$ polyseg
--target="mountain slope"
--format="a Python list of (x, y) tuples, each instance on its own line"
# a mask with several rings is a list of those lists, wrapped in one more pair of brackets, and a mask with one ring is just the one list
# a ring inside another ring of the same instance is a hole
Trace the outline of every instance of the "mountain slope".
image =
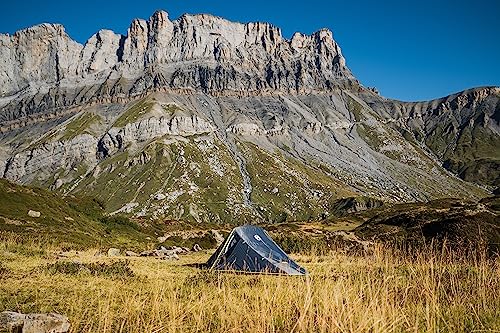
[(475, 182), (496, 187), (500, 186), (500, 88), (488, 87), (467, 90), (447, 97), (427, 102), (406, 103), (395, 101), (390, 101), (380, 98), (376, 99), (370, 98), (368, 104), (381, 114), (386, 114), (389, 118), (395, 120), (395, 126), (411, 140), (415, 141), (428, 148), (442, 163), (445, 168), (457, 174), (466, 181)]
[[(152, 228), (146, 229), (125, 218), (105, 218), (101, 202), (91, 198), (70, 196), (63, 197), (59, 194), (38, 188), (21, 186), (11, 183), (4, 179), (0, 179), (0, 238), (11, 239), (14, 233), (25, 240), (34, 238), (45, 243), (56, 242), (84, 247), (113, 245), (118, 246), (142, 246), (148, 242), (147, 238), (154, 234)], [(29, 215), (28, 211), (39, 212), (39, 217)]]
[[(284, 221), (322, 219), (337, 212), (338, 199), (365, 196), (391, 202), (416, 201), (447, 197), (478, 199), (486, 195), (487, 191), (450, 173), (443, 166), (467, 179), (494, 185), (489, 175), (495, 175), (498, 134), (497, 88), (462, 93), (474, 99), (457, 105), (451, 96), (446, 109), (434, 116), (442, 102), (408, 103), (387, 100), (360, 85), (352, 75), (330, 31), (322, 30), (310, 36), (296, 34), (289, 40), (282, 37), (279, 29), (264, 23), (239, 24), (208, 15), (183, 16), (172, 22), (165, 12), (157, 12), (148, 21), (134, 20), (125, 37), (101, 30), (83, 46), (71, 40), (61, 26), (45, 24), (0, 37), (0, 51), (6, 60), (0, 67), (0, 81), (3, 91), (0, 100), (0, 165), (3, 177), (25, 184), (33, 184), (69, 194), (76, 193), (96, 196), (105, 203), (109, 213), (120, 212), (155, 219), (177, 219), (204, 222)], [(475, 121), (470, 131), (473, 138), (480, 132), (491, 141), (485, 146), (466, 142), (467, 131), (463, 128), (469, 112), (486, 121)], [(451, 144), (453, 135), (443, 136), (437, 127), (451, 123), (456, 119), (460, 120), (450, 133), (461, 131), (463, 139), (440, 155), (440, 149)], [(486, 176), (474, 178), (463, 176), (478, 168), (485, 168)], [(421, 121), (410, 120), (416, 109), (426, 118)], [(467, 167), (450, 167), (455, 160)]]

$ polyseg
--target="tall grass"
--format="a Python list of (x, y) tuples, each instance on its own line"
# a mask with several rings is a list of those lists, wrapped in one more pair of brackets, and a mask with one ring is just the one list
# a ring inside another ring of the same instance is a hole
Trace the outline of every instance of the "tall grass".
[[(500, 319), (498, 313), (500, 306), (500, 267), (498, 257), (487, 256), (483, 251), (473, 250), (461, 253), (443, 247), (438, 250), (430, 248), (418, 251), (389, 249), (381, 246), (368, 253), (352, 256), (335, 250), (326, 255), (309, 254), (296, 256), (297, 260), (309, 269), (310, 276), (299, 277), (231, 274), (197, 270), (185, 265), (206, 260), (210, 254), (187, 255), (181, 261), (169, 262), (145, 258), (132, 259), (130, 264), (135, 276), (111, 277), (99, 276), (82, 273), (58, 273), (36, 268), (55, 261), (41, 257), (30, 262), (24, 253), (12, 253), (5, 246), (0, 248), (0, 258), (8, 274), (0, 277), (0, 310), (18, 310), (24, 312), (45, 312), (54, 311), (67, 315), (72, 322), (72, 332), (316, 332), (492, 332), (500, 330)], [(94, 257), (91, 251), (74, 257), (81, 262), (111, 261), (106, 258)]]

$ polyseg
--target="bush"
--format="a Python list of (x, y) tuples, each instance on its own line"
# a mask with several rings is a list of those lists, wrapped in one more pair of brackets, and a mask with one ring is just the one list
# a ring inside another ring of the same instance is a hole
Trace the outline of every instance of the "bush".
[(141, 229), (139, 225), (125, 216), (121, 215), (118, 215), (114, 216), (104, 216), (98, 220), (101, 222), (101, 223), (109, 227), (114, 227), (121, 226), (133, 229), (139, 231)]

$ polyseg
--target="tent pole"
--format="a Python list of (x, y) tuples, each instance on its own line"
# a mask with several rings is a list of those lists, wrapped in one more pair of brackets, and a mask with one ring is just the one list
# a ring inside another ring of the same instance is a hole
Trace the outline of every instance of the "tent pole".
[(214, 269), (213, 268), (219, 260), (222, 255), (226, 253), (227, 249), (228, 248), (231, 241), (234, 236), (234, 229), (233, 229), (227, 238), (220, 252), (214, 261), (214, 262), (210, 268), (210, 269)]

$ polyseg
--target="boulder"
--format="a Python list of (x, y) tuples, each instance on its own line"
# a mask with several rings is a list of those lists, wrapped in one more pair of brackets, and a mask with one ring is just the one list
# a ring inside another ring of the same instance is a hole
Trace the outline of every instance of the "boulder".
[(148, 250), (144, 251), (143, 251), (138, 255), (142, 257), (153, 256), (155, 255), (155, 251), (151, 251)]
[(181, 254), (186, 252), (183, 248), (175, 246), (172, 246), (171, 251), (177, 254)]
[(120, 254), (120, 250), (116, 248), (110, 248), (107, 253), (109, 257), (113, 257), (121, 255)]
[(39, 218), (41, 215), (41, 213), (37, 211), (29, 210), (28, 212), (28, 216), (36, 218)]
[(198, 244), (194, 244), (194, 245), (192, 249), (193, 252), (197, 252), (202, 251), (202, 249), (200, 245)]
[(165, 242), (167, 239), (167, 237), (161, 236), (157, 238), (158, 242), (161, 243)]
[(68, 317), (53, 313), (47, 314), (23, 314), (15, 312), (5, 311), (0, 313), (0, 331), (30, 333), (65, 333), (69, 331), (70, 325)]
[(157, 200), (164, 200), (166, 197), (166, 195), (162, 193), (158, 193), (154, 195), (154, 199)]
[(163, 259), (167, 260), (172, 259), (178, 260), (180, 259), (178, 255), (176, 253), (172, 253), (172, 254), (164, 256)]
[(125, 251), (125, 255), (129, 257), (134, 257), (139, 256), (138, 254), (132, 251)]
[(217, 230), (211, 230), (211, 232), (217, 243), (217, 247), (221, 245), (223, 243), (225, 239), (223, 235)]

